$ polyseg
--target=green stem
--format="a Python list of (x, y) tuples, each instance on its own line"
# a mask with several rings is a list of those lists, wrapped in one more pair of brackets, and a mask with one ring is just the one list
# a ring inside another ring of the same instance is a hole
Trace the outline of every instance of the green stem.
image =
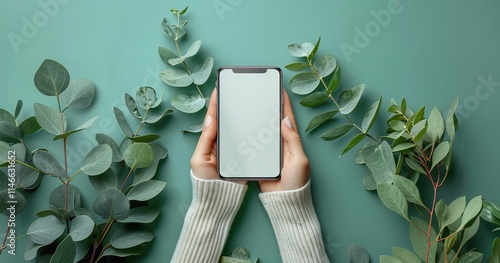
[(136, 137), (138, 134), (143, 125), (143, 122), (147, 115), (150, 108), (149, 109), (149, 105), (145, 112), (139, 125), (133, 136), (134, 137)]
[(120, 188), (120, 191), (123, 191), (123, 189), (128, 179), (132, 173), (133, 169), (134, 171), (134, 165), (130, 170), (123, 182)]

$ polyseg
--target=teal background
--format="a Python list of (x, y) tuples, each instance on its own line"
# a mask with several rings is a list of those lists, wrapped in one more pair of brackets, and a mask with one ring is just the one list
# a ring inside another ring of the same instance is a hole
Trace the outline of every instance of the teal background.
[[(281, 67), (295, 60), (286, 52), (289, 43), (315, 42), (321, 34), (322, 44), (318, 54), (333, 53), (342, 67), (342, 88), (349, 88), (361, 83), (367, 84), (362, 106), (366, 107), (382, 95), (384, 100), (376, 132), (382, 135), (386, 110), (392, 97), (398, 102), (404, 97), (415, 109), (425, 105), (429, 111), (435, 105), (445, 112), (455, 96), (460, 99), (462, 122), (455, 141), (453, 174), (438, 196), (449, 201), (464, 194), (469, 199), (477, 195), (500, 204), (498, 164), (500, 143), (498, 138), (500, 105), (497, 83), (489, 89), (481, 88), (481, 78), (500, 82), (500, 35), (498, 30), (500, 2), (492, 0), (478, 1), (328, 1), (242, 0), (172, 1), (160, 0), (138, 1), (96, 1), (1, 0), (0, 5), (0, 107), (13, 112), (17, 99), (22, 98), (25, 106), (20, 119), (33, 115), (32, 103), (39, 102), (55, 105), (54, 99), (43, 96), (34, 87), (33, 74), (45, 58), (55, 59), (67, 67), (72, 78), (86, 77), (94, 81), (98, 89), (94, 104), (87, 111), (69, 114), (70, 127), (75, 127), (92, 116), (100, 115), (92, 128), (73, 137), (69, 149), (70, 159), (75, 167), (95, 143), (94, 134), (101, 131), (120, 139), (122, 135), (113, 115), (112, 106), (124, 108), (123, 97), (125, 92), (133, 94), (139, 86), (150, 85), (165, 93), (165, 104), (172, 96), (184, 90), (167, 87), (157, 76), (166, 67), (157, 54), (158, 46), (172, 46), (160, 30), (160, 22), (166, 15), (171, 19), (169, 8), (190, 6), (187, 16), (189, 33), (184, 46), (197, 39), (203, 40), (201, 53), (215, 58), (215, 68), (224, 65), (276, 65)], [(329, 257), (333, 262), (348, 262), (347, 247), (355, 242), (368, 249), (373, 262), (377, 262), (380, 254), (390, 254), (392, 245), (411, 248), (408, 236), (408, 224), (383, 206), (375, 194), (364, 190), (361, 183), (366, 171), (353, 162), (353, 152), (337, 158), (347, 141), (324, 142), (318, 137), (327, 127), (307, 134), (302, 133), (304, 147), (312, 166), (312, 186), (315, 205)], [(161, 215), (151, 227), (157, 233), (154, 241), (143, 256), (132, 258), (128, 262), (165, 262), (171, 258), (191, 196), (189, 161), (198, 136), (178, 132), (201, 119), (202, 115), (188, 115), (175, 111), (162, 126), (154, 130), (162, 135), (160, 142), (169, 149), (169, 156), (162, 164), (157, 178), (167, 181), (167, 187), (153, 202), (162, 209)], [(233, 225), (224, 253), (228, 253), (237, 246), (244, 246), (263, 263), (280, 262), (279, 250), (269, 221), (258, 199), (258, 186), (251, 183), (250, 189)], [(17, 216), (16, 232), (21, 236), (35, 219), (34, 212), (47, 208), (47, 197), (58, 181), (46, 177), (37, 192), (26, 194), (29, 201), (26, 211)], [(9, 40), (9, 32), (22, 36), (23, 21), (45, 12), (41, 3), (57, 3), (58, 10), (39, 23), (38, 30), (15, 48)], [(491, 224), (482, 223), (479, 233), (469, 244), (489, 256), (493, 237)], [(359, 43), (357, 52), (350, 55), (342, 51), (342, 46), (355, 44), (357, 28), (363, 31), (376, 22), (380, 30), (364, 43)], [(291, 95), (300, 131), (317, 111), (298, 106), (299, 96)], [(85, 175), (80, 175), (75, 182), (83, 192), (84, 205), (90, 207), (96, 194)], [(393, 4), (398, 7), (388, 23), (380, 25), (373, 15)], [(0, 262), (23, 262), (24, 239), (17, 242), (17, 256), (1, 254)], [(41, 131), (30, 143), (33, 148), (46, 147), (52, 138)], [(0, 217), (0, 232), (2, 238), (6, 227), (5, 217)], [(212, 85), (204, 85), (204, 93), (209, 95)], [(48, 149), (61, 150), (60, 141)], [(284, 70), (285, 82), (293, 75)], [(216, 7), (226, 8), (222, 14)]]

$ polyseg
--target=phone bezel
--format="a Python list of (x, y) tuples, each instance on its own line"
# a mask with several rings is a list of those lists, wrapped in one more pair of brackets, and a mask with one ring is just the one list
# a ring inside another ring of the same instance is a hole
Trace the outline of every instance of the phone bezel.
[[(256, 181), (269, 180), (271, 181), (280, 180), (283, 160), (282, 161), (283, 149), (283, 142), (281, 134), (281, 121), (283, 117), (283, 74), (281, 68), (274, 66), (222, 66), (217, 70), (217, 74), (216, 87), (218, 89), (217, 94), (217, 102), (221, 101), (220, 100), (220, 73), (224, 70), (232, 70), (236, 73), (247, 73), (251, 74), (260, 73), (264, 73), (268, 70), (276, 70), (279, 74), (279, 108), (280, 122), (278, 126), (279, 128), (279, 171), (277, 175), (272, 177), (229, 177), (221, 175), (220, 162), (220, 144), (218, 143), (219, 137), (218, 135), (217, 140), (217, 171), (219, 178), (224, 180), (235, 181)], [(219, 103), (217, 103), (217, 120), (220, 120), (220, 110)], [(220, 123), (221, 122), (217, 121), (217, 134), (219, 134), (220, 128)]]

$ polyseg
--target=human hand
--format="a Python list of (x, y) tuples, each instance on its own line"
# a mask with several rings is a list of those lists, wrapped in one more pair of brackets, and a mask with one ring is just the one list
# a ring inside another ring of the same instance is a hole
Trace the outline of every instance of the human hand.
[[(210, 102), (204, 122), (201, 134), (197, 145), (190, 162), (193, 173), (198, 179), (212, 180), (216, 180), (220, 179), (218, 175), (217, 166), (217, 147), (216, 143), (217, 131), (217, 120), (216, 118), (217, 114), (216, 110), (217, 104), (217, 89), (214, 89), (210, 98)], [(235, 181), (238, 183), (246, 183), (246, 181)]]
[(300, 137), (296, 129), (297, 125), (296, 124), (294, 115), (290, 100), (285, 90), (283, 88), (283, 114), (285, 117), (281, 122), (281, 128), (283, 140), (283, 166), (281, 172), (281, 180), (277, 181), (258, 181), (262, 192), (295, 190), (301, 188), (308, 182), (310, 175), (310, 168), (308, 159), (304, 152)]

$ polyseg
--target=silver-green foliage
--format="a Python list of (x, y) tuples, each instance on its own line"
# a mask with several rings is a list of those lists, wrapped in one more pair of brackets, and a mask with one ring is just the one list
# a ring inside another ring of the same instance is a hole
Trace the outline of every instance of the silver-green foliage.
[(339, 91), (341, 80), (341, 69), (335, 58), (330, 54), (325, 54), (316, 59), (315, 58), (321, 42), (321, 38), (318, 38), (316, 45), (308, 42), (301, 44), (290, 44), (287, 49), (291, 55), (301, 60), (284, 66), (289, 70), (300, 73), (295, 74), (288, 82), (288, 87), (292, 93), (305, 96), (299, 103), (305, 107), (314, 108), (324, 104), (328, 101), (332, 103), (332, 109), (318, 114), (311, 119), (307, 125), (306, 132), (311, 131), (321, 126), (329, 124), (331, 119), (339, 114), (345, 117), (345, 122), (330, 129), (320, 135), (320, 138), (327, 141), (335, 140), (345, 135), (354, 129), (356, 133), (342, 151), (341, 155), (347, 152), (357, 145), (366, 137), (372, 137), (369, 133), (377, 117), (380, 107), (382, 99), (381, 98), (372, 104), (367, 110), (360, 125), (355, 124), (349, 116), (356, 107), (365, 89), (365, 85), (361, 84), (349, 89)]
[[(111, 136), (103, 134), (96, 134), (97, 147), (92, 148), (74, 171), (68, 168), (67, 148), (72, 142), (73, 135), (90, 127), (98, 117), (94, 117), (84, 122), (74, 129), (69, 129), (74, 124), (66, 116), (66, 110), (82, 110), (90, 106), (95, 96), (95, 87), (91, 80), (85, 79), (70, 80), (70, 75), (64, 66), (54, 60), (45, 60), (35, 73), (34, 82), (37, 89), (44, 95), (55, 97), (56, 107), (39, 103), (34, 104), (34, 115), (19, 123), (17, 119), (23, 106), (22, 100), (18, 102), (13, 115), (4, 109), (0, 110), (0, 165), (13, 167), (15, 171), (15, 184), (9, 184), (9, 178), (4, 170), (0, 170), (0, 212), (9, 216), (8, 207), (3, 205), (14, 196), (17, 202), (15, 211), (20, 214), (28, 202), (21, 192), (36, 189), (44, 175), (54, 178), (62, 183), (53, 189), (49, 196), (49, 207), (36, 213), (39, 218), (30, 225), (27, 233), (28, 239), (25, 254), (25, 260), (45, 259), (49, 262), (96, 262), (104, 257), (111, 256), (125, 257), (142, 254), (144, 246), (153, 240), (155, 234), (145, 225), (155, 221), (160, 211), (147, 202), (161, 193), (165, 186), (165, 182), (153, 179), (161, 160), (167, 158), (167, 149), (155, 141), (161, 137), (156, 134), (140, 134), (141, 128), (160, 122), (171, 110), (160, 111), (161, 98), (156, 98), (156, 91), (151, 87), (139, 87), (135, 98), (125, 93), (125, 103), (130, 113), (138, 122), (137, 128), (133, 130), (123, 112), (119, 108), (114, 108), (116, 118), (125, 135), (119, 146)], [(44, 149), (31, 150), (25, 143), (24, 138), (40, 130), (53, 134), (53, 141), (60, 140), (64, 143), (52, 142), (62, 150), (54, 154)], [(73, 182), (74, 178), (81, 173), (86, 174), (98, 193), (90, 209), (83, 207), (80, 189)], [(95, 216), (103, 218), (106, 223), (99, 223)]]
[[(209, 97), (205, 96), (202, 90), (202, 85), (204, 85), (212, 73), (214, 62), (213, 58), (209, 57), (200, 58), (193, 62), (201, 47), (202, 41), (198, 40), (193, 41), (186, 51), (182, 53), (180, 40), (186, 35), (185, 27), (189, 22), (183, 18), (189, 8), (187, 7), (180, 11), (174, 8), (170, 10), (176, 16), (177, 24), (170, 24), (165, 17), (160, 26), (165, 34), (173, 43), (174, 49), (163, 47), (159, 47), (158, 51), (161, 58), (169, 67), (160, 73), (161, 80), (169, 86), (179, 88), (194, 87), (197, 92), (193, 93), (188, 92), (179, 94), (175, 96), (171, 99), (171, 105), (178, 110), (185, 113), (197, 113), (208, 105)], [(200, 132), (202, 126), (197, 123), (182, 131), (185, 132)]]
[[(493, 231), (500, 231), (500, 207), (494, 203), (487, 201), (483, 201), (483, 208), (481, 212), (481, 218), (484, 220), (497, 226)], [(492, 245), (492, 256), (488, 259), (488, 263), (500, 263), (500, 237), (496, 237)]]
[[(319, 136), (326, 141), (334, 140), (345, 136), (352, 130), (357, 131), (342, 151), (341, 155), (350, 150), (366, 138), (371, 138), (357, 152), (355, 156), (356, 163), (366, 165), (368, 172), (363, 181), (364, 187), (368, 190), (376, 190), (381, 201), (389, 209), (409, 222), (410, 228), (409, 234), (414, 252), (395, 246), (392, 256), (380, 256), (380, 262), (481, 262), (482, 254), (473, 250), (460, 254), (465, 245), (476, 233), (480, 222), (479, 217), (483, 204), (481, 196), (474, 197), (467, 204), (465, 196), (459, 197), (448, 205), (442, 200), (438, 200), (438, 189), (445, 183), (450, 171), (453, 143), (458, 124), (455, 113), (459, 100), (454, 101), (445, 118), (438, 108), (433, 108), (426, 118), (424, 106), (415, 112), (408, 106), (405, 99), (398, 105), (393, 99), (388, 109), (390, 116), (387, 122), (387, 134), (381, 137), (368, 134), (377, 118), (381, 104), (381, 99), (373, 103), (364, 113), (360, 126), (354, 123), (350, 115), (354, 114), (365, 88), (364, 83), (339, 92), (341, 76), (340, 67), (332, 55), (326, 54), (315, 59), (321, 41), (320, 37), (316, 43), (290, 44), (287, 49), (291, 55), (302, 60), (284, 66), (290, 70), (298, 73), (289, 80), (288, 88), (294, 93), (305, 97), (298, 102), (305, 107), (314, 108), (329, 102), (332, 108), (319, 113), (309, 121), (306, 132), (329, 124), (331, 119), (339, 115), (344, 116), (346, 121), (326, 131)], [(420, 192), (422, 182), (418, 181), (423, 176), (431, 186), (430, 202), (424, 202)], [(493, 250), (499, 255), (500, 241), (496, 241)], [(361, 250), (349, 251), (351, 259), (356, 258), (356, 252)], [(322, 87), (320, 92), (317, 87)]]

